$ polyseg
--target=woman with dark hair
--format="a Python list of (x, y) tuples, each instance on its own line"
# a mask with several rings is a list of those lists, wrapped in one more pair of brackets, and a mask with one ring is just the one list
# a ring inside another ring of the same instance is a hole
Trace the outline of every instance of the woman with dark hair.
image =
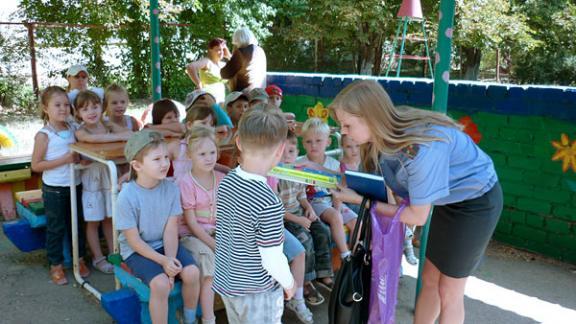
[(235, 31), (233, 38), (234, 51), (230, 60), (220, 71), (221, 77), (228, 80), (228, 85), (231, 92), (236, 91), (250, 91), (255, 88), (266, 88), (266, 80), (267, 62), (265, 52), (258, 44), (258, 42), (253, 33), (248, 28), (244, 27)]
[(229, 59), (231, 55), (226, 45), (226, 41), (221, 38), (213, 38), (208, 44), (208, 56), (191, 63), (186, 66), (186, 72), (192, 80), (198, 89), (201, 89), (213, 95), (218, 103), (224, 102), (225, 96), (225, 88), (224, 81), (220, 75), (220, 70), (224, 65), (223, 58)]

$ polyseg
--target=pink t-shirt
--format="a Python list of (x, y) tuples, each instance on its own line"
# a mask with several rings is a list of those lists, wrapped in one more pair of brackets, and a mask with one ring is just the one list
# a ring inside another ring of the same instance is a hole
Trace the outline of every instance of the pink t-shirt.
[[(197, 221), (202, 228), (208, 232), (213, 232), (216, 225), (216, 195), (218, 186), (226, 174), (214, 170), (214, 185), (211, 190), (207, 190), (197, 182), (197, 180), (188, 172), (175, 180), (180, 189), (181, 197), (181, 204), (184, 211), (192, 209), (195, 213)], [(191, 233), (184, 217), (179, 217), (179, 236), (189, 236)]]

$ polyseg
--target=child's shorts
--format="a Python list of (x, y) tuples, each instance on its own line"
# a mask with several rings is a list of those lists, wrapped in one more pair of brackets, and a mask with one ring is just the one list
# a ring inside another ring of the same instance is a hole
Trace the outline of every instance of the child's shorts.
[(213, 277), (215, 270), (215, 258), (214, 251), (202, 241), (194, 236), (185, 236), (180, 239), (180, 243), (187, 251), (191, 253), (194, 259), (197, 263), (202, 277)]
[[(311, 205), (319, 218), (328, 208), (333, 208), (332, 201), (321, 200), (317, 201), (312, 200)], [(339, 211), (342, 217), (343, 224), (346, 224), (353, 220), (357, 218), (357, 214), (344, 204), (342, 204)]]
[(81, 177), (83, 185), (82, 200), (84, 221), (95, 222), (105, 220), (105, 217), (111, 217), (112, 213), (111, 202), (111, 184), (108, 170), (106, 166), (102, 164), (93, 162), (90, 167), (82, 171)]
[(296, 256), (297, 256), (305, 252), (304, 246), (302, 244), (293, 234), (288, 231), (289, 230), (284, 229), (285, 241), (284, 239), (283, 252), (290, 263)]
[[(124, 261), (132, 271), (135, 276), (141, 279), (147, 286), (153, 278), (160, 274), (165, 273), (163, 267), (159, 264), (137, 253), (134, 253)], [(196, 265), (194, 258), (183, 247), (179, 246), (178, 248), (176, 257), (181, 263), (183, 268), (190, 265)], [(159, 254), (165, 255), (163, 247), (156, 250)]]
[(232, 297), (226, 296), (221, 296), (226, 309), (227, 318), (229, 323), (255, 323), (280, 324), (284, 307), (283, 288), (279, 287), (272, 290), (264, 292)]

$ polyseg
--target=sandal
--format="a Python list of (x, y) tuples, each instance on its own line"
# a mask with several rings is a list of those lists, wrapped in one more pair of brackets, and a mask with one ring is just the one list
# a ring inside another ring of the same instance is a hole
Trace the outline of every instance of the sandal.
[(92, 266), (101, 272), (107, 274), (112, 274), (114, 270), (114, 268), (112, 264), (108, 262), (105, 256), (92, 260)]
[(305, 284), (304, 289), (304, 298), (307, 304), (311, 305), (312, 306), (317, 306), (322, 304), (325, 300), (325, 299), (311, 282)]
[(68, 282), (62, 265), (58, 265), (56, 266), (51, 266), (50, 269), (50, 276), (53, 283), (57, 285), (66, 285)]
[[(329, 277), (325, 277), (327, 278), (320, 278), (316, 279), (316, 284), (317, 284), (330, 292), (332, 292), (333, 287), (334, 283), (332, 279)], [(331, 281), (330, 282), (326, 282), (323, 280), (327, 279)]]
[(79, 273), (82, 278), (86, 278), (87, 277), (90, 275), (90, 271), (84, 260), (85, 259), (79, 259)]

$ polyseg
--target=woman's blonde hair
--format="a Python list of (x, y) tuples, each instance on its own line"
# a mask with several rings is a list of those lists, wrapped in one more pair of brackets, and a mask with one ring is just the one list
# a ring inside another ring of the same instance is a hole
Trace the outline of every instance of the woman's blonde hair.
[(209, 139), (214, 142), (215, 146), (218, 147), (215, 136), (215, 129), (202, 125), (194, 125), (186, 132), (185, 139), (187, 146), (187, 153), (189, 154), (193, 152), (194, 150), (193, 146), (199, 141), (203, 139)]
[(376, 171), (380, 154), (394, 154), (411, 145), (443, 140), (438, 137), (426, 134), (429, 125), (440, 125), (462, 129), (461, 125), (449, 117), (441, 113), (404, 106), (395, 107), (383, 87), (377, 82), (373, 80), (359, 80), (349, 85), (339, 93), (329, 107), (333, 118), (337, 119), (334, 111), (340, 110), (357, 117), (364, 118), (371, 134), (372, 141), (361, 146), (363, 164), (366, 171)]

